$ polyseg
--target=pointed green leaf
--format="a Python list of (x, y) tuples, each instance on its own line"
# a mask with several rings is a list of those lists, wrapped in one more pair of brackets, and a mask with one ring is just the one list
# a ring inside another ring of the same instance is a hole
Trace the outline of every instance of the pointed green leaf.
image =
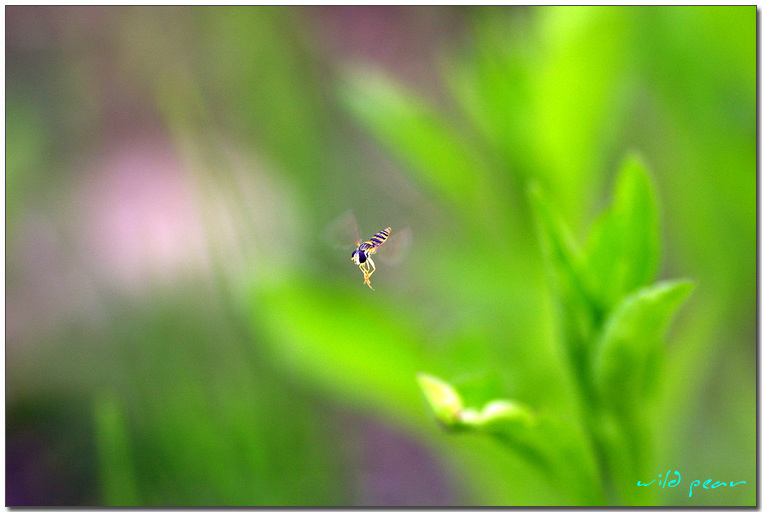
[(591, 229), (585, 251), (588, 283), (590, 291), (600, 310), (608, 312), (627, 294), (652, 282), (658, 269), (659, 251), (659, 235), (657, 210), (652, 183), (644, 164), (639, 158), (632, 154), (625, 158), (618, 176), (613, 203), (596, 221)]
[(447, 383), (436, 377), (423, 373), (419, 373), (417, 379), (420, 387), (437, 420), (447, 427), (451, 427), (458, 423), (463, 409), (462, 401), (457, 391)]
[(692, 282), (681, 280), (660, 283), (641, 289), (624, 299), (611, 315), (605, 325), (600, 341), (593, 354), (592, 367), (594, 384), (601, 398), (612, 409), (628, 415), (627, 409), (641, 406), (640, 401), (651, 392), (659, 375), (659, 363), (665, 349), (661, 342), (664, 334), (677, 309), (687, 297), (693, 288)]
[(530, 186), (529, 195), (537, 224), (545, 261), (553, 278), (555, 291), (562, 321), (565, 341), (579, 378), (583, 379), (588, 358), (586, 348), (595, 322), (595, 312), (585, 292), (580, 253), (567, 227), (560, 218), (540, 187), (536, 183)]

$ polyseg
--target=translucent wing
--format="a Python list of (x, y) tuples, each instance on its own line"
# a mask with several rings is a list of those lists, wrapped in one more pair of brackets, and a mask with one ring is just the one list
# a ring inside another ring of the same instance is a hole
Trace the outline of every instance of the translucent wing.
[[(361, 242), (369, 239), (375, 232), (368, 232), (365, 238), (360, 237), (356, 218), (352, 210), (348, 210), (329, 223), (324, 230), (324, 241), (329, 248), (345, 251), (355, 249)], [(406, 255), (412, 242), (412, 230), (407, 227), (402, 229), (392, 229), (390, 236), (378, 249), (374, 257), (385, 264), (396, 265), (400, 263)]]
[(327, 225), (324, 231), (324, 240), (327, 246), (339, 250), (350, 250), (356, 248), (361, 241), (356, 219), (352, 211), (348, 210), (335, 219)]
[(397, 265), (403, 260), (407, 253), (412, 242), (412, 233), (411, 228), (407, 227), (399, 230), (393, 228), (389, 237), (377, 250), (378, 260), (391, 265)]

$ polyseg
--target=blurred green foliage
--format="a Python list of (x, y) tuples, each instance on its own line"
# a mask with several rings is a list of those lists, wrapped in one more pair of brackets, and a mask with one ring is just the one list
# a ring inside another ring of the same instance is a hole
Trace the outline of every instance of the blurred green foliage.
[[(530, 192), (542, 242), (548, 276), (552, 276), (553, 289), (562, 326), (561, 335), (568, 366), (573, 372), (579, 403), (580, 425), (575, 427), (573, 417), (565, 416), (562, 422), (548, 410), (535, 421), (527, 406), (485, 395), (482, 400), (491, 399), (480, 413), (464, 408), (457, 392), (436, 379), (419, 377), (422, 388), (440, 423), (451, 428), (463, 427), (489, 433), (536, 465), (554, 485), (564, 489), (572, 502), (590, 505), (617, 504), (635, 505), (651, 504), (651, 492), (631, 486), (637, 475), (650, 472), (657, 418), (653, 416), (652, 399), (665, 393), (658, 384), (662, 381), (663, 334), (676, 309), (693, 287), (688, 282), (663, 282), (649, 287), (658, 259), (658, 236), (652, 187), (642, 162), (630, 156), (620, 170), (614, 204), (595, 221), (585, 250), (581, 251), (540, 187), (533, 183)], [(586, 440), (573, 435), (575, 428), (585, 433)]]
[[(169, 505), (394, 505), (393, 491), (372, 499), (371, 463), (356, 458), (381, 440), (347, 424), (360, 417), (413, 440), (431, 458), (423, 471), (439, 482), (428, 496), (400, 494), (401, 505), (550, 505), (642, 502), (636, 482), (676, 468), (688, 479), (746, 480), (750, 485), (688, 494), (687, 482), (674, 489), (649, 488), (647, 502), (669, 505), (756, 505), (755, 480), (756, 13), (754, 7), (364, 8), (225, 7), (88, 9), (23, 7), (7, 12), (7, 294), (9, 323), (22, 313), (45, 321), (7, 334), (8, 404), (45, 404), (51, 395), (66, 397), (91, 449), (83, 452), (98, 473), (97, 488), (85, 504)], [(131, 146), (130, 125), (168, 135), (200, 214), (210, 271), (182, 271), (173, 283), (160, 279), (170, 267), (150, 274), (137, 296), (94, 268), (98, 256), (77, 244), (88, 219), (77, 186), (94, 178), (83, 167), (108, 156), (108, 146)], [(460, 392), (464, 406), (502, 422), (503, 405), (482, 409), (491, 400), (507, 398), (536, 412), (543, 437), (552, 441), (531, 453), (485, 437), (441, 435), (416, 383), (420, 371), (439, 376)], [(364, 238), (385, 226), (413, 228), (414, 244), (400, 267), (379, 264), (370, 292), (345, 253), (323, 246), (320, 234), (331, 219), (353, 208)], [(632, 445), (644, 431), (621, 415), (638, 409), (655, 355), (639, 343), (643, 326), (664, 327), (687, 289), (678, 283), (641, 288), (657, 280), (688, 276), (698, 285), (661, 346), (662, 398), (647, 409), (651, 447), (631, 466), (633, 453), (616, 451)], [(560, 254), (587, 232), (587, 243), (564, 271), (544, 265), (527, 186), (539, 183)], [(428, 61), (439, 65), (428, 81), (413, 81), (383, 57), (395, 40), (408, 52), (449, 27)], [(585, 382), (605, 390), (620, 378), (618, 357), (640, 361), (642, 373), (626, 385), (628, 396), (605, 396), (606, 418), (585, 407)], [(563, 314), (589, 315), (572, 321), (582, 344), (596, 325), (602, 335), (596, 360), (567, 358), (569, 324), (557, 324), (558, 297)], [(337, 47), (347, 25), (376, 26), (386, 43), (373, 58)], [(64, 295), (75, 307), (50, 310), (32, 292), (60, 281), (37, 274), (40, 269), (63, 277)], [(40, 217), (49, 228), (52, 256), (41, 261), (27, 233)], [(41, 428), (9, 413), (9, 447)], [(9, 466), (8, 504), (60, 504), (23, 501), (22, 480)], [(592, 278), (560, 295), (558, 281), (572, 277), (575, 267)], [(633, 148), (648, 162), (651, 178), (642, 173), (637, 160), (619, 161)], [(606, 453), (614, 467), (596, 467), (595, 453)], [(46, 22), (58, 30), (30, 42), (21, 35), (45, 33)], [(401, 456), (388, 478), (416, 461)], [(615, 498), (597, 484), (611, 480)], [(602, 430), (591, 441), (589, 423)]]

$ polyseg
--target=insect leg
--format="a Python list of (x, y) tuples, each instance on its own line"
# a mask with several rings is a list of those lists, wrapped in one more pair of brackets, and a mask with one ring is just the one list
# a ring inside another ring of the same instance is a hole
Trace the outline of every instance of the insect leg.
[(364, 283), (369, 284), (368, 278), (369, 274), (367, 259), (365, 262), (361, 263), (358, 265), (363, 274), (364, 278)]
[[(365, 285), (366, 283), (373, 291), (373, 288), (370, 283), (370, 277), (375, 270), (375, 265), (371, 258), (369, 256), (366, 262), (366, 268), (363, 269), (365, 281)], [(368, 271), (367, 267), (372, 267), (370, 271)]]

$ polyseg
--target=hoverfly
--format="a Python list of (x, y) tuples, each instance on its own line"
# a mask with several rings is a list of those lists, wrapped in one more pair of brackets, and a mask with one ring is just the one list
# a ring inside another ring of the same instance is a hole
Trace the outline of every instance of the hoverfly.
[(376, 268), (374, 263), (371, 257), (376, 251), (386, 240), (389, 236), (391, 232), (391, 227), (387, 227), (374, 235), (368, 241), (359, 243), (357, 249), (352, 252), (351, 259), (355, 264), (359, 266), (364, 276), (364, 282), (373, 290), (374, 290), (370, 283), (370, 276), (375, 272)]
[[(365, 241), (360, 238), (355, 217), (351, 212), (346, 212), (329, 225), (327, 233), (335, 247), (349, 248), (354, 244), (355, 248), (351, 254), (350, 260), (358, 266), (363, 274), (364, 282), (370, 288), (375, 291), (370, 282), (370, 277), (377, 269), (372, 257), (385, 241), (386, 243), (380, 257), (389, 263), (398, 263), (411, 238), (409, 227), (394, 233), (394, 237), (389, 240), (392, 228), (388, 227), (380, 231)], [(351, 237), (352, 243), (340, 244), (336, 243), (338, 239), (349, 240)]]

